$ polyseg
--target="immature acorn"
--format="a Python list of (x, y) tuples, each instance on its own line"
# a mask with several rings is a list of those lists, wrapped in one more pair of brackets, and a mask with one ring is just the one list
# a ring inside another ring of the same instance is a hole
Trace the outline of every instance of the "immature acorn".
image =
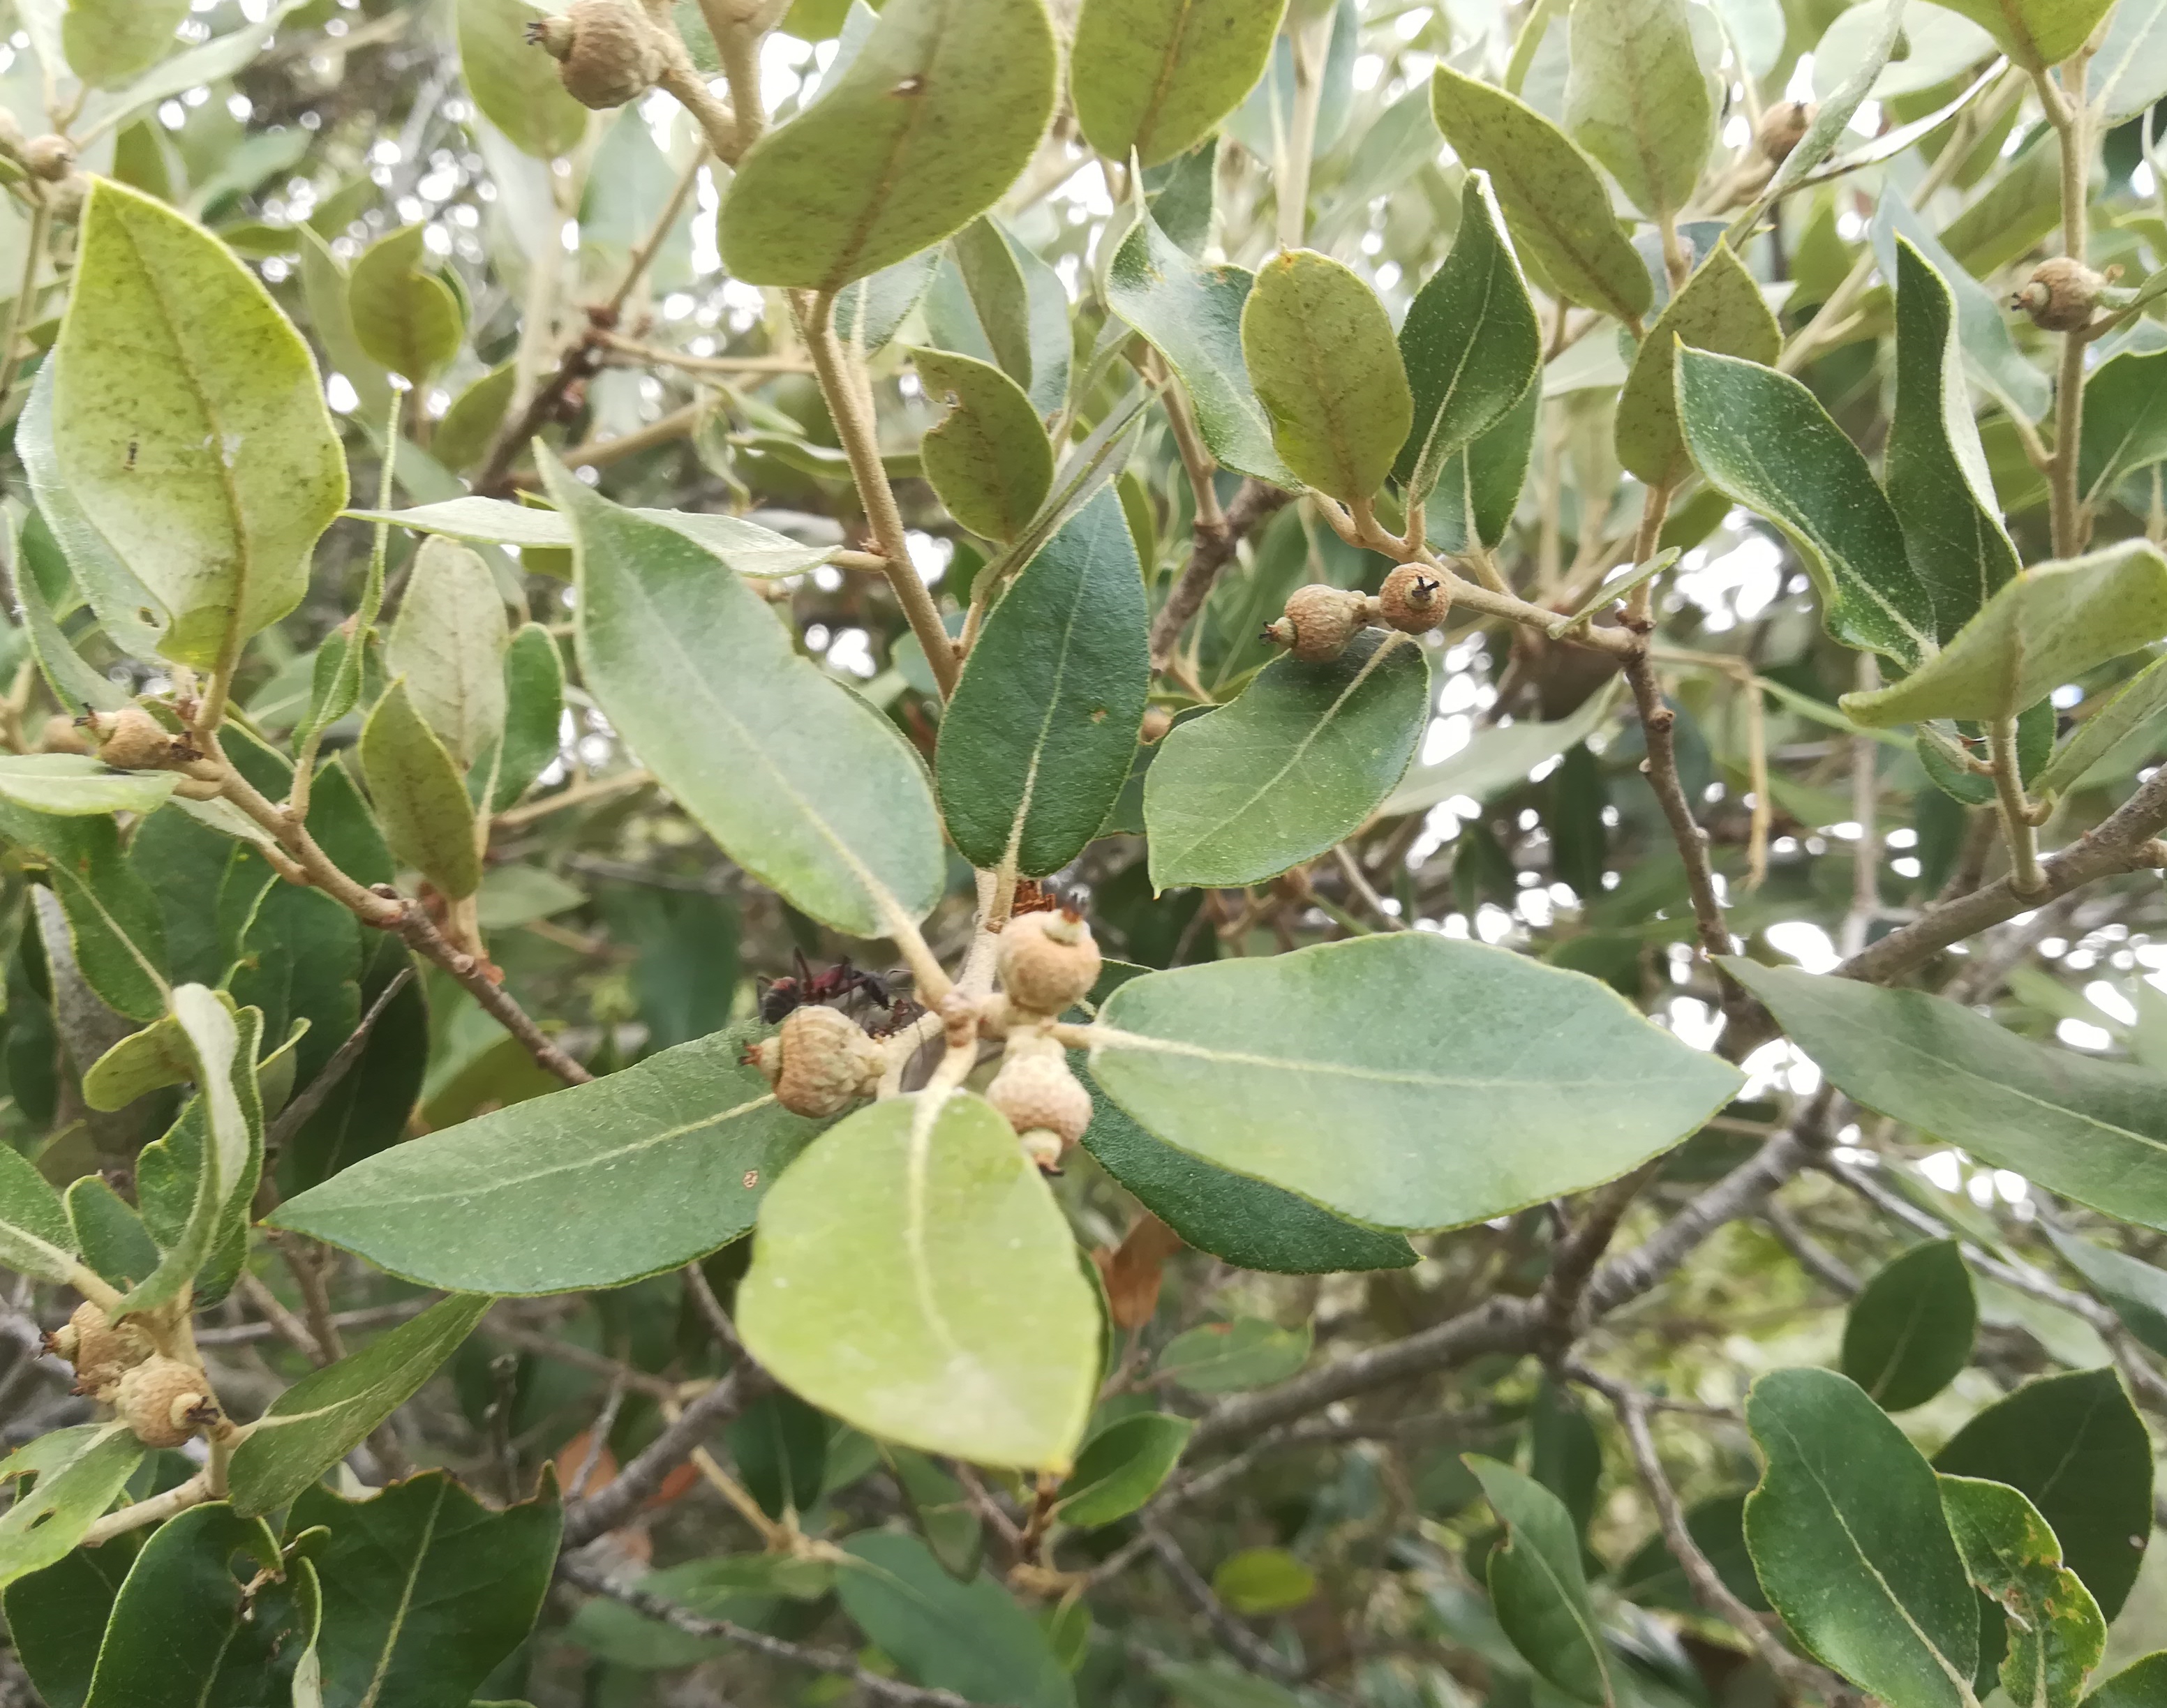
[(1818, 116), (1818, 106), (1806, 101), (1783, 101), (1764, 110), (1755, 132), (1755, 142), (1761, 154), (1772, 164), (1781, 164), (1794, 150)]
[(63, 713), (56, 713), (48, 717), (42, 727), (37, 745), (37, 751), (48, 754), (59, 753), (87, 755), (93, 751), (93, 744), (76, 721)]
[(1147, 706), (1142, 718), (1138, 738), (1143, 745), (1155, 744), (1169, 732), (1174, 724), (1173, 715), (1164, 706), (1154, 705)]
[(886, 1061), (880, 1046), (855, 1022), (839, 1010), (815, 1004), (797, 1007), (785, 1018), (776, 1034), (751, 1047), (745, 1058), (769, 1080), (784, 1108), (816, 1119), (838, 1114), (876, 1089)]
[(175, 1360), (157, 1355), (131, 1368), (121, 1378), (114, 1403), (119, 1417), (144, 1444), (155, 1449), (180, 1446), (204, 1425), (219, 1421), (220, 1410), (207, 1392), (202, 1371)]
[(1438, 628), (1449, 610), (1451, 600), (1442, 578), (1426, 565), (1407, 563), (1397, 566), (1384, 580), (1378, 596), (1380, 616), (1389, 627), (1408, 634), (1422, 634)]
[(2070, 257), (2059, 256), (2042, 262), (2012, 299), (2012, 305), (2025, 311), (2037, 326), (2055, 332), (2080, 330), (2087, 325), (2101, 299), (2106, 280), (2083, 263)]
[(1360, 592), (1313, 583), (1297, 589), (1287, 598), (1283, 617), (1264, 627), (1263, 638), (1288, 648), (1298, 659), (1316, 664), (1338, 658), (1362, 624), (1367, 599)]
[(73, 168), (76, 157), (74, 148), (66, 138), (56, 135), (44, 135), (29, 140), (23, 146), (22, 161), (27, 171), (33, 176), (50, 182), (57, 182), (67, 177)]
[(1093, 1106), (1090, 1094), (1069, 1069), (1063, 1053), (1049, 1041), (1041, 1047), (1019, 1050), (1012, 1047), (988, 1088), (985, 1096), (1015, 1131), (1026, 1155), (1046, 1173), (1057, 1173), (1062, 1155), (1078, 1140), (1092, 1119)]
[(565, 13), (538, 20), (527, 25), (527, 37), (559, 61), (559, 82), (574, 98), (590, 108), (601, 109), (621, 107), (650, 91), (666, 69), (663, 40), (636, 0), (575, 0)]
[(186, 738), (177, 735), (139, 706), (126, 706), (114, 711), (93, 713), (88, 721), (89, 732), (98, 741), (98, 757), (109, 765), (119, 769), (172, 769), (195, 755)]
[(77, 1306), (67, 1324), (46, 1338), (49, 1349), (71, 1363), (77, 1373), (76, 1393), (94, 1396), (119, 1381), (130, 1367), (138, 1364), (151, 1354), (151, 1346), (140, 1330), (128, 1325), (115, 1326), (100, 1307), (87, 1300)]
[(1087, 922), (1070, 906), (1057, 912), (1031, 913), (1011, 918), (1000, 935), (997, 965), (1013, 1023), (1015, 1011), (1038, 1016), (1058, 1016), (1089, 992), (1099, 976), (1103, 960)]

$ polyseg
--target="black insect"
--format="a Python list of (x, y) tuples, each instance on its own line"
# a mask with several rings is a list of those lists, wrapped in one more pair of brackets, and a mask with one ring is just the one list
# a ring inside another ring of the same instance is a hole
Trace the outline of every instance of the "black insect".
[(762, 983), (760, 994), (760, 1012), (762, 1021), (773, 1025), (797, 1007), (811, 1004), (836, 1004), (847, 1007), (859, 997), (866, 997), (872, 1007), (891, 1011), (898, 1000), (893, 988), (895, 975), (884, 976), (856, 968), (848, 959), (814, 973), (801, 950), (794, 954), (796, 974)]

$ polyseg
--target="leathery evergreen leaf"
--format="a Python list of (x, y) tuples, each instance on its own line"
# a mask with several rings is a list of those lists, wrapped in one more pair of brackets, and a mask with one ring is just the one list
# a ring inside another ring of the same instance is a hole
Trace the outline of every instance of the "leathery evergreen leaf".
[(901, 261), (959, 230), (993, 204), (1029, 163), (1055, 107), (1057, 45), (1043, 0), (891, 0), (848, 67), (805, 113), (766, 135), (739, 161), (721, 214), (721, 249), (725, 268), (743, 283), (832, 290)]
[(1076, 1467), (1061, 1489), (1057, 1515), (1062, 1523), (1082, 1529), (1109, 1524), (1143, 1505), (1170, 1475), (1195, 1425), (1191, 1420), (1154, 1410), (1120, 1419), (1094, 1435), (1078, 1457)]
[(2007, 1615), (2010, 1637), (2008, 1651), (1999, 1669), (2002, 1684), (2015, 1708), (2077, 1708), (2085, 1679), (2104, 1653), (2106, 1632), (2097, 1604), (2080, 1579), (2062, 1564), (2060, 1546), (2050, 1526), (2021, 1492), (1995, 1482), (1946, 1475), (1938, 1478), (1944, 1511), (1972, 1582)]
[(107, 1006), (126, 1018), (146, 1023), (166, 1011), (164, 925), (156, 895), (123, 855), (115, 823), (109, 815), (58, 817), (25, 811), (0, 799), (0, 836), (31, 864), (42, 863), (51, 886), (31, 893), (50, 954), (60, 937), (82, 979)]
[(425, 227), (415, 224), (377, 239), (355, 262), (348, 281), (348, 308), (353, 330), (364, 352), (384, 368), (421, 385), (457, 355), (465, 329), (461, 300), (447, 283), (425, 267)]
[(1420, 739), (1429, 699), (1429, 668), (1422, 646), (1396, 632), (1370, 627), (1359, 632), (1338, 659), (1319, 664), (1284, 656), (1266, 665), (1237, 700), (1173, 729), (1145, 777), (1144, 806), (1152, 884), (1159, 890), (1186, 885), (1242, 885), (1266, 880), (1327, 850), (1361, 826), (1401, 782)]
[(1431, 98), (1438, 126), (1469, 169), (1487, 172), (1514, 235), (1558, 290), (1571, 300), (1635, 325), (1653, 304), (1653, 285), (1647, 269), (1613, 214), (1608, 191), (1592, 160), (1550, 121), (1512, 95), (1440, 64), (1433, 76)]
[(611, 505), (546, 459), (543, 470), (554, 499), (575, 525), (579, 579), (578, 645), (586, 684), (628, 743), (732, 859), (806, 913), (858, 937), (874, 938), (931, 911), (946, 877), (934, 798), (918, 756), (889, 722), (794, 651), (790, 636), (763, 600), (684, 536)]
[(1285, 8), (1285, 0), (1087, 0), (1078, 18), (1070, 58), (1071, 85), (1079, 125), (1090, 144), (1109, 160), (1125, 161), (1134, 152), (1146, 168), (1175, 158), (1200, 141), (1242, 103), (1264, 72)]
[(836, 1590), (845, 1610), (872, 1641), (895, 1659), (905, 1675), (927, 1685), (954, 1690), (972, 1701), (1008, 1705), (1008, 1708), (1075, 1708), (1075, 1689), (1040, 1625), (990, 1575), (977, 1571), (962, 1583), (918, 1537), (889, 1532), (865, 1532), (850, 1538), (845, 1547), (853, 1560), (837, 1573)]
[(1399, 348), (1413, 398), (1412, 426), (1396, 462), (1396, 472), (1417, 504), (1433, 489), (1449, 460), (1503, 419), (1531, 386), (1540, 365), (1541, 335), (1534, 306), (1486, 174), (1470, 172), (1463, 192), (1460, 224), (1444, 262), (1416, 294), (1398, 334)]
[(2142, 1567), (2153, 1501), (2154, 1461), (2145, 1424), (2111, 1369), (2095, 1369), (2035, 1378), (1973, 1417), (1935, 1457), (1935, 1469), (1947, 1475), (1984, 1478), (2016, 1489), (2037, 1508), (2058, 1539), (2063, 1562), (2081, 1578), (2109, 1621), (2120, 1614)]
[(821, 1135), (771, 1192), (762, 1207), (751, 1266), (738, 1290), (739, 1326), (750, 1351), (778, 1380), (812, 1404), (879, 1437), (978, 1462), (1066, 1473), (1083, 1434), (1098, 1378), (1100, 1324), (1094, 1290), (1081, 1272), (1067, 1222), (1005, 1120), (974, 1094), (919, 1095), (885, 1100), (848, 1117)]
[(294, 1501), (284, 1529), (290, 1542), (316, 1526), (329, 1529), (330, 1536), (311, 1553), (323, 1592), (324, 1617), (320, 1646), (327, 1703), (395, 1702), (405, 1708), (464, 1708), (491, 1672), (528, 1634), (548, 1587), (562, 1528), (561, 1505), (551, 1480), (531, 1499), (494, 1510), (439, 1469), (399, 1481), (364, 1499), (350, 1500), (321, 1485), (310, 1487)]
[(1765, 364), (1773, 363), (1782, 348), (1782, 330), (1758, 285), (1726, 243), (1719, 243), (1668, 302), (1640, 346), (1616, 408), (1613, 436), (1619, 461), (1629, 472), (1650, 485), (1675, 486), (1692, 472), (1692, 463), (1680, 431), (1676, 389), (1677, 344)]
[[(423, 533), (479, 542), (570, 549), (575, 541), (571, 523), (558, 510), (468, 495), (395, 511), (348, 510), (347, 516), (362, 521), (384, 521)], [(726, 515), (660, 510), (634, 510), (632, 514), (671, 528), (698, 543), (739, 574), (760, 578), (803, 574), (828, 562), (838, 547), (810, 547), (755, 523)]]
[(2050, 1223), (2043, 1229), (2056, 1251), (2114, 1310), (2133, 1336), (2153, 1351), (2167, 1353), (2167, 1272), (2120, 1251), (2085, 1240)]
[(27, 1494), (19, 1493), (0, 1520), (0, 1587), (63, 1558), (116, 1498), (143, 1457), (144, 1448), (124, 1423), (109, 1421), (54, 1430), (36, 1438), (0, 1462), (0, 1483), (33, 1473), (37, 1483)]
[[(739, 1237), (751, 1227), (762, 1195), (819, 1129), (817, 1124), (782, 1109), (758, 1072), (738, 1060), (748, 1039), (743, 1031), (713, 1034), (661, 1052), (605, 1079), (514, 1104), (368, 1158), (281, 1204), (269, 1221), (359, 1253), (382, 1268), (427, 1285), (490, 1294), (531, 1294), (612, 1286), (678, 1266)], [(634, 1216), (617, 1208), (633, 1198), (644, 1208)]]
[(1793, 1039), (1840, 1088), (1867, 1107), (2113, 1216), (2167, 1229), (2167, 1080), (2139, 1068), (2036, 1044), (1954, 1002), (1921, 991), (1886, 990), (1852, 980), (1819, 976), (1731, 957), (1722, 964), (1771, 1010)]
[(12, 1146), (0, 1146), (0, 1264), (24, 1276), (59, 1283), (67, 1281), (75, 1269), (77, 1247), (69, 1216), (58, 1195), (28, 1159)]
[(1312, 249), (1285, 249), (1265, 263), (1242, 309), (1242, 355), (1272, 425), (1272, 443), (1301, 480), (1354, 506), (1366, 503), (1383, 484), (1416, 415), (1386, 306), (1354, 271)]
[(1893, 1413), (1925, 1403), (1947, 1386), (1969, 1362), (1978, 1324), (1978, 1302), (1968, 1271), (1955, 1240), (1938, 1240), (1917, 1246), (1897, 1257), (1876, 1273), (1852, 1303), (1846, 1318), (1841, 1357), (1841, 1370), (1885, 1409)]
[(1145, 211), (1117, 249), (1107, 276), (1108, 304), (1114, 313), (1139, 331), (1168, 362), (1189, 397), (1200, 433), (1216, 457), (1228, 468), (1288, 488), (1299, 484), (1274, 443), (1271, 425), (1248, 371), (1241, 331), (1245, 305), (1253, 288), (1253, 276), (1233, 264), (1205, 265), (1187, 255)]
[(2085, 1708), (2153, 1708), (2167, 1691), (2167, 1650), (2144, 1657), (2102, 1683), (2091, 1695), (2084, 1699)]
[(1068, 864), (1092, 839), (1121, 791), (1135, 752), (1149, 685), (1147, 605), (1136, 549), (1118, 499), (1110, 488), (1097, 494), (1033, 558), (1000, 599), (970, 654), (940, 727), (935, 770), (943, 816), (958, 849), (977, 866), (1042, 877)]
[(1714, 144), (1717, 115), (1709, 82), (1696, 54), (1687, 0), (1576, 0), (1570, 13), (1570, 69), (1565, 95), (1566, 127), (1579, 143), (1610, 170), (1635, 205), (1653, 219), (1674, 213), (1690, 200)]
[(1903, 531), (1911, 564), (1932, 598), (1937, 637), (1946, 644), (2018, 570), (2017, 554), (2002, 524), (1965, 381), (1954, 302), (1947, 282), (1910, 241), (1899, 237), (1895, 397), (1886, 455), (1886, 488)]
[[(1738, 1072), (1650, 1026), (1597, 981), (1470, 942), (1405, 932), (1321, 945), (1263, 960), (1232, 960), (1147, 975), (1125, 984), (1106, 1001), (1089, 1058), (1092, 1076), (1149, 1132), (1218, 1166), (1270, 1182), (1360, 1224), (1407, 1231), (1468, 1224), (1616, 1177), (1692, 1133), (1736, 1090)], [(1342, 1135), (1333, 1146), (1318, 1146), (1319, 1131)]]
[(526, 40), (525, 29), (537, 14), (520, 0), (457, 0), (457, 32), (461, 67), (467, 89), (485, 117), (524, 153), (545, 160), (570, 153), (585, 135), (589, 111), (562, 87), (555, 61)]
[(1909, 563), (1900, 525), (1859, 452), (1801, 383), (1772, 368), (1719, 354), (1684, 348), (1677, 352), (1677, 399), (1683, 438), (1694, 463), (1718, 490), (1776, 523), (1796, 545), (1815, 581), (1830, 635), (1847, 646), (1880, 653), (1911, 669), (1934, 648), (1932, 600)]
[(925, 434), (920, 448), (926, 477), (955, 519), (978, 534), (1003, 543), (1013, 541), (1038, 512), (1052, 484), (1054, 452), (1031, 400), (1015, 381), (997, 367), (951, 352), (919, 348), (909, 352), (927, 398), (946, 405), (947, 414)]
[(1615, 1700), (1602, 1636), (1582, 1571), (1579, 1528), (1559, 1497), (1534, 1480), (1484, 1455), (1463, 1455), (1506, 1531), (1504, 1541), (1489, 1553), (1487, 1583), (1498, 1622), (1518, 1652), (1541, 1676), (1572, 1699), (1603, 1708)]
[(281, 1393), (235, 1452), (230, 1469), (234, 1510), (252, 1516), (291, 1504), (422, 1384), (463, 1341), (493, 1301), (485, 1295), (453, 1294), (379, 1335), (362, 1350), (311, 1373)]
[(177, 773), (158, 771), (118, 771), (91, 755), (54, 753), (0, 756), (0, 797), (37, 812), (59, 816), (88, 816), (124, 812), (148, 813), (164, 803), (181, 780)]
[(243, 640), (291, 611), (305, 590), (314, 542), (347, 501), (345, 459), (307, 346), (250, 271), (212, 235), (151, 198), (103, 177), (94, 181), (83, 216), (77, 281), (54, 352), (53, 436), (57, 471), (81, 513), (162, 608), (140, 621), (163, 630), (157, 649), (171, 660), (208, 669), (236, 655)]
[(2112, 5), (2113, 0), (1944, 0), (1950, 9), (1984, 28), (2016, 64), (2034, 71), (2060, 64), (2083, 45)]
[(1969, 1688), (1979, 1654), (1979, 1605), (1943, 1516), (1937, 1475), (1896, 1425), (1853, 1382), (1831, 1371), (1790, 1368), (1762, 1377), (1747, 1396), (1747, 1424), (1765, 1462), (1762, 1476), (1746, 1506), (1746, 1536), (1757, 1574), (1771, 1603), (1802, 1646), (1852, 1683), (1887, 1700), (1926, 1708), (1976, 1708)]
[(1943, 718), (1984, 721), (2015, 716), (2100, 664), (2134, 651), (2167, 633), (2167, 558), (2139, 539), (2082, 557), (2020, 570), (1995, 592), (1939, 653), (1902, 680), (1884, 689), (1843, 695), (1839, 706), (1857, 722), (1875, 727)]
[(504, 602), (490, 568), (477, 553), (439, 536), (426, 537), (411, 565), (399, 611), (386, 643), (384, 666), (389, 674), (404, 679), (415, 711), (442, 742), (459, 768), (469, 767), (502, 733), (506, 714), (505, 656), (511, 638)]
[(460, 769), (442, 742), (417, 712), (404, 681), (394, 681), (365, 722), (359, 747), (362, 770), (386, 840), (399, 859), (419, 870), (441, 893), (455, 901), (472, 895), (480, 884), (481, 865), (472, 811)]

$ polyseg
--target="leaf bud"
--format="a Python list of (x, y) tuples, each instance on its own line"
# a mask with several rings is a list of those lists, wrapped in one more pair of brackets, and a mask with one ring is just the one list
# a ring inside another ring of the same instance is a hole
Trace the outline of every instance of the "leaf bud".
[(1297, 588), (1287, 599), (1283, 617), (1264, 628), (1264, 638), (1289, 649), (1296, 658), (1312, 663), (1328, 662), (1339, 657), (1359, 626), (1366, 601), (1363, 594), (1319, 583)]
[(1442, 577), (1426, 564), (1404, 563), (1396, 567), (1386, 579), (1378, 595), (1379, 613), (1383, 621), (1395, 630), (1409, 634), (1423, 634), (1438, 628), (1450, 608), (1451, 598)]
[(2036, 325), (2053, 332), (2080, 330), (2089, 323), (2106, 284), (2102, 277), (2081, 262), (2066, 256), (2042, 262), (2013, 299), (2013, 305), (2027, 313)]
[(27, 171), (35, 177), (55, 184), (68, 177), (75, 164), (75, 149), (66, 138), (56, 135), (44, 135), (30, 140), (23, 146), (23, 162)]
[(219, 1421), (220, 1414), (200, 1368), (157, 1355), (131, 1368), (120, 1378), (114, 1402), (119, 1416), (146, 1446), (169, 1449), (181, 1446), (204, 1425)]
[(815, 1119), (837, 1115), (876, 1089), (886, 1061), (881, 1048), (856, 1023), (838, 1010), (815, 1004), (797, 1008), (785, 1018), (777, 1034), (748, 1050), (745, 1059), (768, 1079), (783, 1108)]
[(1102, 959), (1089, 928), (1080, 913), (1067, 910), (1031, 913), (1010, 918), (1000, 936), (997, 965), (1009, 1009), (1009, 1023), (1015, 1023), (1017, 1010), (1039, 1016), (1057, 1016), (1089, 993), (1099, 977)]
[(1795, 149), (1819, 114), (1816, 104), (1798, 99), (1777, 103), (1764, 111), (1755, 132), (1755, 144), (1763, 157), (1772, 164), (1781, 164)]
[(535, 21), (527, 27), (528, 39), (559, 61), (559, 79), (565, 89), (583, 104), (597, 110), (621, 107), (652, 90), (667, 66), (662, 39), (636, 0), (575, 0), (564, 15)]

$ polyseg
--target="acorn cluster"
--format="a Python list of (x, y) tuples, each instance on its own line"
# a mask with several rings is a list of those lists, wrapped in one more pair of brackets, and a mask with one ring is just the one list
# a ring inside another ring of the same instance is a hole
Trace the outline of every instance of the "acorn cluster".
[(0, 113), (0, 153), (35, 182), (36, 193), (54, 217), (65, 224), (74, 224), (78, 219), (91, 180), (77, 168), (76, 150), (66, 137), (53, 133), (27, 139), (12, 115)]
[(1392, 569), (1375, 597), (1320, 583), (1298, 588), (1288, 598), (1281, 617), (1265, 627), (1262, 636), (1304, 662), (1322, 663), (1338, 658), (1359, 629), (1378, 622), (1401, 632), (1417, 636), (1439, 628), (1451, 608), (1451, 595), (1444, 576), (1433, 566), (1422, 563), (1403, 563)]
[(832, 1118), (875, 1092), (886, 1063), (882, 1048), (857, 1023), (838, 1009), (813, 1003), (796, 1008), (785, 1017), (776, 1034), (750, 1047), (744, 1059), (770, 1081), (780, 1104), (794, 1113), (814, 1118)]
[(47, 1350), (71, 1363), (77, 1376), (74, 1392), (109, 1404), (145, 1446), (157, 1448), (177, 1447), (201, 1429), (220, 1422), (221, 1415), (201, 1369), (156, 1352), (148, 1335), (131, 1321), (113, 1322), (100, 1306), (87, 1301), (78, 1305), (66, 1325), (46, 1337)]
[(611, 109), (636, 100), (654, 87), (668, 67), (667, 50), (663, 34), (635, 0), (575, 0), (564, 14), (543, 18), (527, 26), (527, 39), (558, 60), (559, 80), (568, 93), (590, 108)]
[(1099, 975), (1103, 960), (1088, 923), (1073, 902), (1055, 911), (1014, 917), (1003, 930), (997, 961), (1004, 1008), (1000, 1020), (1008, 1041), (1002, 1064), (986, 1091), (988, 1099), (1015, 1130), (1026, 1155), (1048, 1175), (1059, 1172), (1062, 1157), (1081, 1138), (1093, 1115), (1091, 1096), (1068, 1066), (1064, 1048), (1044, 1029), (1089, 993)]

